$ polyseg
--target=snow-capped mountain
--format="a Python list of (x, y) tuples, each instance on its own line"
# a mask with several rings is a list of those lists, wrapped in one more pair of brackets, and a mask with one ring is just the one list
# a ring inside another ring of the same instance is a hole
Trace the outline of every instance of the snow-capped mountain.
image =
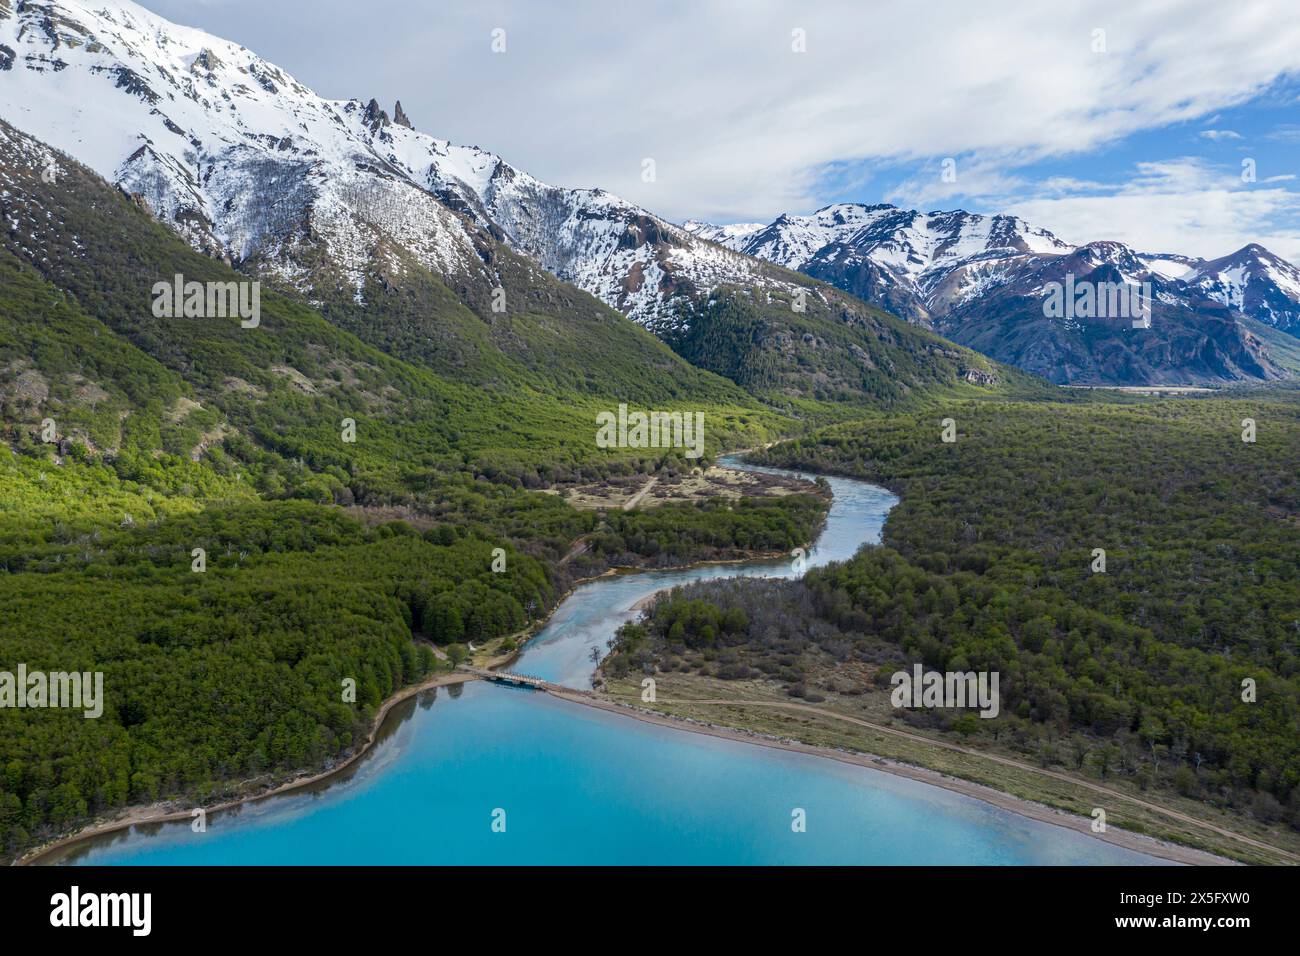
[(737, 240), (742, 240), (748, 236), (765, 228), (765, 223), (742, 223), (718, 226), (695, 220), (688, 220), (682, 224), (684, 229), (700, 238), (726, 245), (738, 246)]
[(374, 137), (373, 148), (448, 203), (488, 229), (499, 228), (511, 246), (537, 260), (547, 270), (589, 292), (653, 330), (664, 331), (681, 320), (675, 298), (705, 293), (722, 284), (789, 290), (794, 287), (778, 279), (753, 258), (700, 239), (689, 231), (601, 189), (570, 189), (548, 185), (506, 163), (501, 157), (475, 147), (457, 146), (419, 134), (388, 129)]
[(1300, 269), (1257, 244), (1252, 243), (1229, 255), (1215, 260), (1191, 262), (1188, 273), (1180, 277), (1184, 284), (1199, 291), (1209, 298), (1275, 328), (1300, 336)]
[(241, 46), (167, 21), (125, 0), (57, 0), (53, 2), (21, 2), (12, 10), (0, 6), (0, 44), (8, 51), (9, 67), (0, 77), (0, 115), (18, 127), (79, 160), (128, 192), (139, 195), (160, 219), (181, 231), (196, 247), (238, 263), (254, 256), (291, 284), (306, 278), (319, 247), (360, 297), (370, 261), (384, 257), (386, 243), (396, 240), (439, 275), (487, 271), (462, 220), (370, 149), (371, 119), (359, 104), (326, 102), (282, 71)]
[[(838, 203), (806, 216), (783, 215), (767, 226), (718, 227), (692, 221), (687, 228), (729, 247), (807, 273), (994, 357), (1062, 382), (1223, 382), (1246, 378), (1275, 378), (1287, 373), (1273, 360), (1269, 346), (1240, 317), (1300, 336), (1300, 271), (1255, 243), (1219, 260), (1207, 261), (1174, 253), (1144, 254), (1112, 241), (1075, 246), (1016, 217), (975, 215), (961, 210), (924, 213), (883, 204)], [(1043, 315), (1042, 306), (1052, 287), (1071, 279), (1151, 284), (1154, 301), (1153, 326), (1134, 337), (1132, 330)]]
[[(749, 336), (781, 366), (800, 367), (787, 352), (795, 345), (828, 361), (832, 327), (791, 329), (793, 301), (814, 300), (818, 315), (796, 320), (853, 328), (855, 349), (898, 339), (896, 332), (867, 332), (880, 318), (821, 286), (810, 286), (770, 263), (804, 272), (903, 317), (1000, 357), (1008, 351), (976, 340), (958, 320), (980, 311), (974, 305), (1022, 284), (1037, 265), (1071, 254), (1075, 247), (1014, 217), (950, 212), (923, 214), (886, 205), (837, 204), (805, 217), (785, 216), (766, 226), (675, 225), (606, 191), (551, 186), (478, 147), (455, 145), (415, 129), (398, 102), (391, 116), (375, 102), (326, 100), (241, 45), (172, 23), (126, 0), (0, 0), (0, 118), (87, 165), (135, 197), (197, 248), (299, 291), (342, 325), (365, 336), (377, 311), (405, 324), (428, 312), (427, 299), (404, 288), (429, 272), (482, 318), (493, 289), (519, 283), (564, 311), (529, 275), (553, 274), (615, 307), (716, 371), (724, 366), (716, 337), (691, 333), (695, 321), (721, 322), (733, 336), (743, 324), (721, 306), (718, 290), (738, 290), (750, 309), (771, 310)], [(1284, 328), (1295, 321), (1295, 270), (1263, 251), (1243, 257), (1244, 251), (1214, 264), (1165, 256), (1140, 259), (1184, 299), (1258, 311), (1263, 321)], [(1049, 348), (1025, 366), (1060, 381), (1073, 373), (1052, 367)], [(436, 343), (412, 349), (459, 368), (466, 359)], [(851, 363), (836, 366), (837, 396), (861, 387)], [(987, 378), (985, 371), (961, 356), (952, 360), (958, 378)], [(1230, 377), (1251, 364), (1230, 359), (1208, 363)], [(1239, 335), (1223, 348), (1231, 356), (1250, 343)], [(795, 379), (773, 374), (766, 379), (798, 392)], [(407, 340), (437, 337), (427, 322)]]
[(830, 245), (844, 245), (924, 287), (935, 285), (936, 279), (967, 260), (993, 252), (1004, 253), (1061, 252), (1072, 248), (1045, 230), (1038, 230), (1016, 217), (975, 215), (961, 211), (924, 214), (883, 204), (869, 206), (844, 203), (827, 206), (808, 217), (783, 216), (765, 228), (743, 231), (730, 240), (741, 250), (801, 270), (824, 255)]
[[(685, 226), (694, 233), (732, 248), (810, 274), (882, 305), (892, 298), (896, 311), (915, 322), (943, 325), (942, 318), (1024, 274), (1023, 266), (1050, 257), (1067, 256), (1080, 248), (1013, 216), (973, 214), (960, 210), (923, 213), (886, 204), (837, 203), (806, 216), (783, 215), (769, 225), (716, 226), (692, 221)], [(1300, 332), (1300, 270), (1254, 243), (1212, 262), (1176, 254), (1141, 254), (1120, 246), (1136, 259), (1132, 267), (1163, 279), (1171, 294), (1189, 302), (1207, 298), (1283, 331)]]
[(1047, 231), (1038, 229), (1015, 217), (974, 215), (963, 211), (924, 213), (884, 204), (837, 203), (806, 216), (783, 215), (768, 226), (716, 227), (698, 223), (687, 224), (698, 234), (740, 251), (807, 273), (888, 308), (914, 321), (929, 325), (933, 314), (977, 294), (995, 277), (1002, 260), (1032, 253), (1063, 253), (1073, 248)]
[(781, 288), (784, 284), (765, 265), (696, 236), (602, 190), (557, 188), (541, 182), (482, 149), (454, 145), (413, 129), (399, 102), (392, 118), (373, 101), (328, 101), (246, 48), (195, 29), (178, 26), (126, 0), (23, 0), (14, 7), (0, 0), (0, 117), (74, 157), (147, 203), (159, 218), (181, 231), (195, 246), (239, 264), (251, 263), (309, 294), (322, 278), (321, 253), (360, 303), (375, 269), (399, 273), (406, 254), (454, 286), (497, 281), (483, 237), (493, 236), (649, 327), (672, 323), (680, 300), (726, 283)]

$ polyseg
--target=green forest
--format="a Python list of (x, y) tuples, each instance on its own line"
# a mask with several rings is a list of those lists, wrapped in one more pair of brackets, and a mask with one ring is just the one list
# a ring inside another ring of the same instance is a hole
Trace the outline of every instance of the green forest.
[[(901, 716), (915, 725), (1006, 746), (1040, 763), (1103, 778), (1118, 776), (1300, 829), (1300, 394), (1275, 390), (1226, 399), (1100, 404), (955, 403), (916, 413), (882, 415), (775, 446), (757, 460), (869, 479), (901, 496), (885, 525), (883, 546), (866, 546), (853, 560), (811, 571), (798, 582), (719, 582), (694, 586), (661, 599), (645, 621), (624, 627), (605, 666), (613, 674), (681, 670), (723, 679), (771, 679), (806, 701), (889, 690), (889, 674), (917, 663), (938, 671), (998, 671), (1003, 713), (987, 721), (968, 711), (911, 711)], [(943, 419), (956, 424), (955, 442), (942, 441)], [(1244, 419), (1255, 422), (1255, 442), (1242, 441)]]
[[(674, 505), (608, 515), (576, 509), (541, 489), (632, 475), (682, 474), (711, 464), (718, 450), (763, 441), (791, 423), (724, 378), (692, 367), (643, 330), (592, 299), (506, 257), (501, 263), (519, 309), (485, 327), (472, 298), (429, 284), (420, 298), (374, 303), (369, 323), (342, 299), (315, 310), (286, 291), (264, 291), (260, 327), (243, 330), (236, 319), (158, 319), (150, 312), (150, 287), (162, 275), (227, 281), (240, 275), (192, 250), (124, 196), (73, 163), (55, 188), (10, 148), (18, 134), (3, 128), (6, 217), (26, 225), (0, 238), (0, 670), (101, 671), (106, 698), (103, 717), (86, 720), (79, 711), (0, 709), (0, 852), (8, 857), (128, 805), (164, 800), (206, 801), (338, 761), (355, 748), (385, 697), (444, 668), (466, 642), (519, 633), (543, 618), (574, 580), (617, 566), (670, 564), (790, 548), (811, 540), (826, 509), (817, 496)], [(594, 416), (621, 403), (705, 413), (707, 456), (690, 462), (679, 451), (599, 449)], [(562, 560), (579, 540), (589, 545), (571, 560)]]

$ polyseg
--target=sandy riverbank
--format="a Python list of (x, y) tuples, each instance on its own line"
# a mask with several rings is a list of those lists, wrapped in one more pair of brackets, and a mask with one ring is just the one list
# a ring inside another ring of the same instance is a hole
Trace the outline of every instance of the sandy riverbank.
[(576, 691), (571, 693), (551, 691), (552, 695), (561, 699), (676, 730), (835, 760), (844, 763), (890, 773), (971, 797), (1023, 817), (1073, 830), (1114, 845), (1179, 864), (1223, 866), (1240, 865), (1236, 861), (1200, 850), (1171, 843), (1111, 826), (1103, 833), (1092, 833), (1090, 819), (1080, 817), (985, 786), (920, 767), (866, 754), (851, 753), (778, 739), (722, 726), (689, 721)]

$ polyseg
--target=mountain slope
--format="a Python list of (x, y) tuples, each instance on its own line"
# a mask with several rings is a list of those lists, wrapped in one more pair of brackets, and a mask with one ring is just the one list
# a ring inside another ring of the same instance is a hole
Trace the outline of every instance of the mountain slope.
[(702, 393), (730, 403), (741, 400), (715, 379), (692, 372), (598, 305), (550, 276), (572, 283), (667, 339), (681, 343), (712, 301), (739, 295), (766, 317), (754, 344), (779, 374), (772, 388), (783, 401), (832, 393), (852, 401), (860, 377), (899, 366), (880, 343), (894, 339), (923, 366), (888, 391), (901, 395), (932, 384), (1000, 380), (990, 363), (960, 350), (934, 348), (931, 340), (874, 313), (869, 322), (890, 328), (884, 338), (849, 317), (872, 311), (829, 290), (817, 292), (832, 318), (805, 317), (783, 306), (808, 292), (805, 279), (708, 241), (603, 191), (550, 187), (483, 150), (449, 145), (392, 118), (373, 101), (327, 101), (243, 47), (164, 20), (125, 0), (51, 0), (20, 5), (0, 21), (0, 42), (14, 51), (0, 89), (0, 114), (20, 128), (77, 158), (132, 195), (198, 248), (301, 297), (337, 324), (390, 352), (486, 388), (527, 387), (562, 393), (576, 381), (580, 390), (648, 401)]
[[(236, 319), (160, 318), (152, 313), (154, 282), (177, 273), (200, 282), (241, 278), (218, 262), (193, 251), (126, 198), (74, 164), (63, 162), (55, 184), (40, 178), (48, 149), (0, 122), (0, 174), (7, 227), (0, 236), (8, 276), (0, 317), (6, 326), (7, 367), (14, 380), (43, 378), (48, 386), (29, 388), (28, 415), (53, 414), (63, 434), (73, 415), (98, 414), (102, 409), (86, 408), (100, 391), (123, 399), (103, 402), (112, 413), (90, 437), (106, 451), (154, 451), (162, 421), (177, 410), (212, 407), (229, 429), (293, 456), (318, 442), (317, 465), (334, 459), (357, 474), (393, 472), (380, 447), (398, 439), (390, 429), (399, 409), (428, 423), (406, 436), (434, 462), (460, 465), (463, 452), (452, 447), (451, 436), (470, 449), (476, 436), (491, 442), (472, 389), (443, 381), (370, 348), (296, 303), (270, 294), (263, 296), (259, 327), (245, 330)], [(347, 449), (337, 442), (338, 423), (347, 416), (362, 422), (384, 420), (385, 427)], [(89, 401), (50, 403), (67, 377), (84, 385)], [(21, 294), (57, 310), (34, 314), (11, 297)], [(18, 406), (15, 421), (31, 421)], [(514, 412), (527, 418), (520, 402)]]
[(567, 395), (574, 391), (637, 402), (661, 402), (692, 395), (706, 401), (748, 402), (737, 388), (695, 370), (619, 314), (556, 280), (484, 228), (449, 208), (371, 147), (407, 129), (358, 104), (328, 102), (242, 47), (164, 20), (129, 2), (28, 2), (0, 12), (0, 41), (15, 52), (0, 84), (0, 114), (26, 132), (74, 156), (134, 197), (194, 246), (309, 302), (330, 320), (394, 354), (426, 364), (441, 374), (497, 390), (525, 388)]
[[(244, 453), (243, 468), (260, 491), (319, 500), (398, 501), (442, 476), (471, 472), (534, 487), (550, 482), (559, 471), (600, 475), (612, 458), (635, 458), (638, 452), (607, 452), (595, 446), (595, 418), (612, 400), (572, 390), (565, 401), (526, 391), (485, 396), (481, 388), (444, 378), (368, 345), (291, 298), (264, 291), (259, 326), (245, 329), (236, 318), (167, 318), (154, 315), (153, 285), (178, 273), (195, 282), (243, 279), (224, 264), (195, 251), (120, 192), (73, 162), (61, 158), (55, 183), (42, 178), (50, 150), (0, 121), (0, 203), (6, 223), (0, 235), (6, 277), (0, 309), (0, 387), (7, 426), (34, 431), (45, 416), (54, 417), (60, 438), (71, 437), (95, 453), (135, 455), (144, 463), (159, 450), (179, 455)], [(609, 314), (665, 360), (711, 386), (665, 403), (705, 411), (709, 447), (755, 441), (778, 421), (731, 383), (691, 367), (624, 318)], [(356, 422), (356, 442), (339, 440), (344, 418)], [(676, 387), (671, 379), (646, 386), (665, 390)]]
[(438, 195), (488, 229), (499, 228), (513, 247), (523, 250), (560, 277), (592, 292), (654, 331), (693, 363), (725, 376), (764, 397), (780, 401), (800, 398), (844, 402), (862, 398), (894, 402), (917, 390), (963, 384), (992, 388), (1005, 382), (1007, 375), (976, 355), (918, 332), (862, 301), (745, 254), (736, 253), (601, 190), (571, 190), (544, 184), (483, 150), (431, 141), (418, 143), (430, 151), (411, 155), (416, 142), (410, 130), (392, 128), (389, 158), (416, 173), (428, 159), (427, 180)]
[[(1221, 384), (1252, 380), (1274, 380), (1290, 374), (1263, 339), (1250, 330), (1247, 321), (1216, 301), (1187, 298), (1180, 286), (1149, 270), (1144, 261), (1119, 243), (1093, 243), (1062, 255), (1022, 257), (1003, 266), (998, 282), (935, 320), (940, 332), (991, 356), (1042, 375), (1059, 383), (1094, 384)], [(1069, 288), (1144, 287), (1150, 290), (1148, 327), (1130, 315), (1054, 315), (1050, 307), (1052, 292)]]

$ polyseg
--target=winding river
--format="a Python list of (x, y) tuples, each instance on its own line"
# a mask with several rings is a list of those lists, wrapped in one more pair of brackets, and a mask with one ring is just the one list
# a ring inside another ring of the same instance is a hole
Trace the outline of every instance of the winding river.
[[(208, 816), (206, 833), (193, 833), (188, 822), (141, 825), (74, 845), (56, 862), (86, 864), (1146, 864), (1163, 862), (1056, 826), (1027, 819), (964, 795), (870, 768), (663, 727), (526, 690), (476, 683), (433, 689), (392, 709), (372, 750), (340, 778)], [(784, 559), (598, 578), (574, 590), (530, 644), (515, 669), (576, 687), (590, 687), (590, 648), (603, 644), (643, 598), (661, 589), (713, 577), (789, 577), (797, 571)], [(863, 482), (831, 477), (834, 500), (824, 529), (807, 558), (809, 567), (847, 558), (866, 542), (876, 542), (895, 496)], [(794, 811), (803, 810), (804, 832), (792, 828)]]

